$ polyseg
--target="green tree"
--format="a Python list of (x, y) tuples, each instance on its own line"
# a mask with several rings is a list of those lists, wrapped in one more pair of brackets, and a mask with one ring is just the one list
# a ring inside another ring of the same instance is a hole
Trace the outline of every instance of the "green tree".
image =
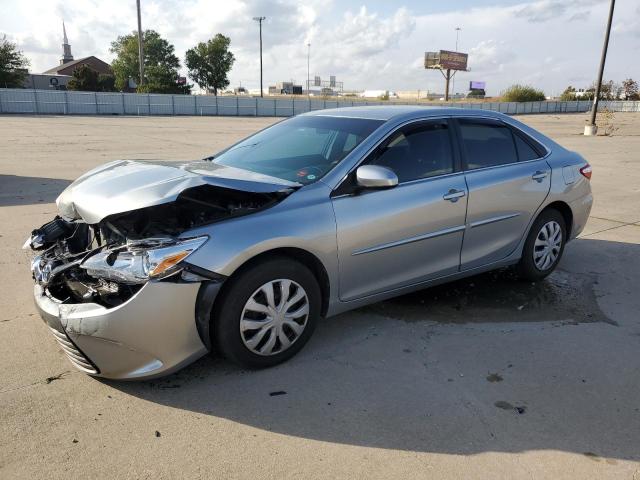
[[(607, 81), (603, 79), (599, 94), (599, 100), (616, 100), (620, 95), (622, 91), (622, 88), (612, 80)], [(593, 99), (595, 95), (596, 83), (595, 81), (591, 87), (586, 90), (589, 94), (590, 99)]]
[(115, 91), (115, 78), (113, 75), (105, 74), (100, 74), (84, 63), (74, 69), (72, 76), (74, 77), (68, 82), (67, 87), (70, 90), (85, 91), (91, 91), (108, 92)]
[(86, 91), (98, 91), (98, 73), (85, 64), (82, 64), (74, 69), (72, 76), (73, 78), (68, 82), (67, 87), (69, 90)]
[(576, 89), (572, 86), (568, 86), (563, 92), (560, 96), (560, 100), (563, 101), (572, 101), (576, 100)]
[(188, 69), (190, 78), (194, 80), (200, 87), (210, 91), (217, 95), (218, 90), (226, 88), (229, 84), (228, 74), (235, 60), (233, 53), (229, 51), (230, 39), (222, 34), (217, 34), (206, 42), (201, 42), (186, 52), (186, 65)]
[(626, 100), (640, 100), (640, 92), (638, 84), (635, 80), (629, 78), (622, 81), (622, 91), (624, 96)]
[(11, 88), (19, 88), (23, 87), (25, 78), (27, 74), (30, 63), (17, 48), (16, 44), (8, 41), (5, 35), (0, 38), (0, 87)]
[(544, 92), (533, 87), (529, 86), (516, 84), (511, 86), (502, 92), (502, 100), (508, 102), (519, 102), (542, 101), (546, 99)]
[(164, 39), (155, 30), (147, 30), (143, 32), (144, 52), (144, 83), (140, 86), (138, 51), (138, 39), (136, 31), (129, 35), (119, 36), (111, 45), (110, 51), (116, 55), (111, 65), (115, 75), (115, 85), (118, 90), (123, 90), (127, 87), (129, 78), (133, 78), (138, 86), (138, 91), (142, 92), (165, 93), (189, 93), (191, 86), (176, 84), (180, 63), (174, 52), (174, 46)]
[[(593, 100), (595, 96), (595, 87), (591, 87), (584, 90), (584, 94), (580, 97), (580, 100)], [(602, 93), (600, 98), (602, 99)]]
[(111, 92), (116, 91), (115, 84), (115, 76), (108, 74), (99, 74), (98, 76), (97, 83), (98, 91), (105, 92)]

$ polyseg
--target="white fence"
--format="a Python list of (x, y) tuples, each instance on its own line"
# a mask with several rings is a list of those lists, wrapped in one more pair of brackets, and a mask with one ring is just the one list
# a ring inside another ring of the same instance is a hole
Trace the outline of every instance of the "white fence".
[[(11, 89), (0, 89), (0, 113), (10, 113), (92, 115), (169, 115), (244, 116), (269, 116), (286, 117), (314, 110), (365, 105), (383, 105), (416, 104), (384, 101), (334, 100), (324, 100), (305, 97), (293, 98), (265, 98), (242, 96), (216, 96), (88, 92), (47, 90)], [(587, 112), (591, 109), (592, 101), (544, 101), (540, 102), (490, 102), (446, 103), (442, 102), (420, 103), (420, 105), (490, 110), (510, 114), (563, 113)], [(640, 112), (640, 101), (601, 101), (599, 106), (618, 112)]]

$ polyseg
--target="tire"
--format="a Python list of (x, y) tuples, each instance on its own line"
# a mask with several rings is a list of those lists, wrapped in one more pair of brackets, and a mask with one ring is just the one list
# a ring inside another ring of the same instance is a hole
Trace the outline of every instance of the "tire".
[[(285, 257), (276, 257), (261, 262), (239, 272), (231, 278), (221, 297), (214, 307), (212, 318), (212, 342), (223, 356), (235, 363), (248, 368), (263, 368), (273, 366), (286, 361), (302, 349), (312, 335), (321, 312), (321, 292), (316, 278), (307, 267), (298, 262)], [(271, 303), (267, 292), (271, 292)], [(300, 295), (304, 295), (301, 299), (295, 301)], [(290, 315), (299, 315), (296, 319)], [(305, 300), (307, 313), (305, 314)], [(283, 302), (285, 296), (289, 297)]]
[[(561, 213), (554, 209), (549, 209), (542, 212), (533, 224), (524, 245), (522, 256), (516, 268), (519, 278), (530, 281), (540, 281), (555, 270), (562, 256), (567, 238), (565, 220)], [(559, 244), (545, 240), (545, 237), (553, 239), (559, 234)], [(546, 258), (544, 252), (549, 252)], [(556, 232), (559, 227), (559, 233), (550, 233)], [(538, 239), (538, 245), (535, 244)]]

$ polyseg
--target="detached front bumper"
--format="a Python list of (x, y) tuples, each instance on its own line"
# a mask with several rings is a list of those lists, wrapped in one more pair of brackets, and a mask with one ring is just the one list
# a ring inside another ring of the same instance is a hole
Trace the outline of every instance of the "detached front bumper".
[(113, 308), (107, 308), (94, 303), (63, 304), (48, 296), (40, 285), (35, 285), (34, 294), (36, 307), (71, 362), (79, 369), (91, 375), (114, 379), (145, 379), (165, 375), (182, 367), (207, 353), (207, 349), (201, 340), (196, 325), (196, 305), (200, 283), (148, 282), (132, 297), (123, 304)]

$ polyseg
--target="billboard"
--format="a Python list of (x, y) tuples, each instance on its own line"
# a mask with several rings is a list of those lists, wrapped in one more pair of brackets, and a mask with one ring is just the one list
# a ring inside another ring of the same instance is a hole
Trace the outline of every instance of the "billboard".
[(425, 52), (425, 60), (424, 65), (425, 69), (430, 69), (439, 68), (439, 52)]
[(468, 55), (464, 53), (442, 50), (440, 50), (440, 57), (439, 62), (442, 69), (463, 70), (467, 70), (467, 63)]
[(481, 90), (485, 90), (486, 88), (486, 82), (482, 81), (470, 81), (469, 86), (469, 90), (474, 90), (476, 89)]
[(467, 63), (468, 55), (465, 53), (441, 50), (438, 52), (425, 52), (425, 60), (424, 65), (426, 69), (440, 69), (445, 70), (449, 69), (454, 70), (467, 70)]

